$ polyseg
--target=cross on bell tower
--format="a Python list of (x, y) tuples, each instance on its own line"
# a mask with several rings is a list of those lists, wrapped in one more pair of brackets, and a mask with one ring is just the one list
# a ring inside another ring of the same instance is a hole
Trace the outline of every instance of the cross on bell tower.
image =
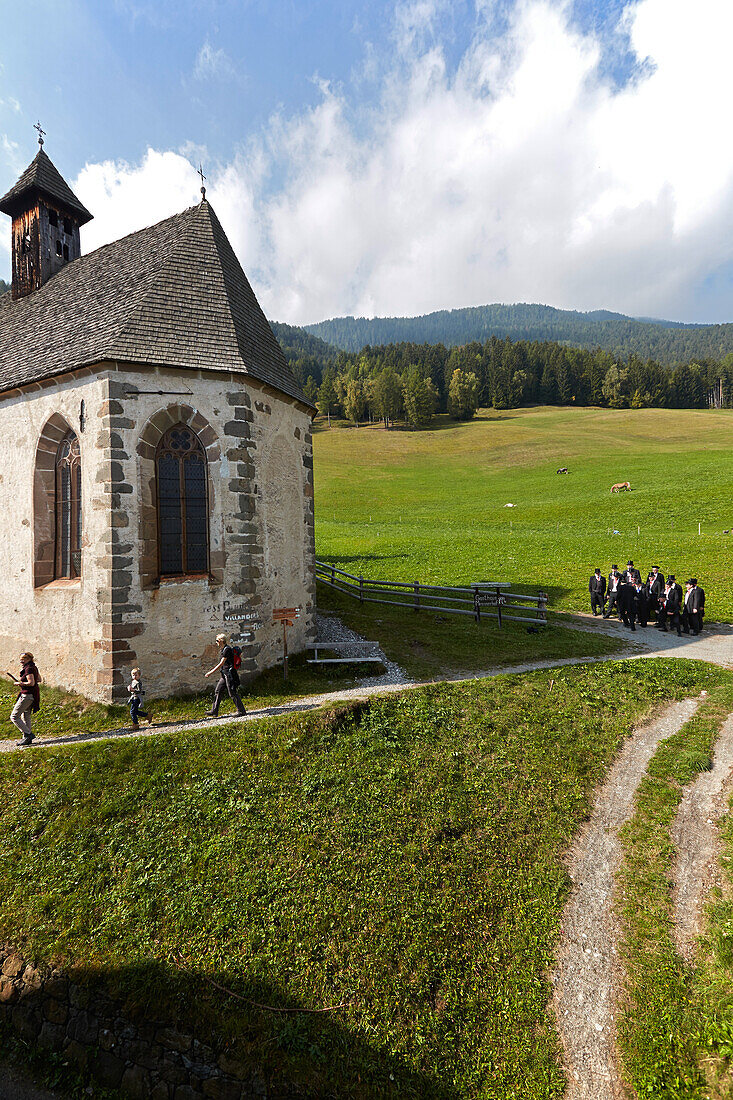
[(46, 135), (45, 131), (42, 129), (39, 121), (33, 126), (38, 132), (38, 144), (42, 149), (44, 142), (44, 138)]

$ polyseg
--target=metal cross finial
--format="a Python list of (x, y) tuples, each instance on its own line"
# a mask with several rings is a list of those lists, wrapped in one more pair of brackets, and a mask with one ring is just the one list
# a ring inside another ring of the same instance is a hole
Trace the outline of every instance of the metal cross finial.
[(45, 131), (42, 130), (39, 120), (33, 127), (38, 131), (38, 143), (41, 148), (44, 143)]
[(202, 166), (200, 163), (198, 171), (201, 181), (201, 188), (202, 202), (206, 197), (206, 189), (204, 185), (204, 182), (206, 178), (203, 172)]

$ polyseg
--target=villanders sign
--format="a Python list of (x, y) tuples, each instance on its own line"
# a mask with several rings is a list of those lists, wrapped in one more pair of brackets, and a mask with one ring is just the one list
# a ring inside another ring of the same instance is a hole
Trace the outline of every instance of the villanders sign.
[(224, 612), (223, 617), (224, 622), (231, 623), (241, 623), (252, 629), (260, 628), (263, 625), (258, 612), (242, 606), (242, 607), (228, 609)]

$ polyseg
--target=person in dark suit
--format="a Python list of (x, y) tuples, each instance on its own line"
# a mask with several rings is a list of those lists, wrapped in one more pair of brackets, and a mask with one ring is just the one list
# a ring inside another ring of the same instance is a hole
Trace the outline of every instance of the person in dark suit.
[(625, 626), (635, 632), (635, 616), (634, 593), (634, 586), (627, 579), (627, 574), (623, 574), (620, 579), (618, 594), (618, 599), (619, 615)]
[(617, 614), (620, 614), (618, 602), (618, 590), (620, 582), (620, 576), (617, 565), (613, 565), (608, 577), (607, 594), (608, 603), (606, 609), (603, 614), (603, 618), (608, 618), (615, 606)]
[(625, 575), (628, 583), (633, 584), (641, 581), (641, 578), (639, 570), (635, 568), (633, 561), (629, 560), (626, 567)]
[(670, 620), (672, 625), (677, 631), (678, 636), (681, 636), (681, 620), (680, 615), (682, 595), (681, 587), (676, 582), (674, 574), (670, 574), (667, 579), (667, 583), (661, 601), (658, 619), (659, 628), (665, 632), (669, 630), (668, 624)]
[(694, 636), (698, 636), (702, 628), (702, 621), (704, 610), (704, 591), (698, 588), (696, 578), (692, 578), (686, 582), (686, 590), (682, 615), (682, 626), (684, 633), (689, 634), (691, 630)]
[(632, 622), (638, 622), (640, 626), (646, 628), (648, 621), (648, 591), (646, 586), (642, 584), (640, 578), (636, 583), (631, 586), (631, 596), (630, 594), (632, 617)]
[(665, 590), (665, 578), (658, 566), (653, 566), (647, 578), (647, 589), (649, 598), (650, 608), (655, 611), (658, 608), (660, 600)]
[(589, 581), (589, 589), (591, 600), (591, 604), (593, 615), (596, 616), (599, 611), (603, 614), (605, 606), (606, 579), (601, 574), (600, 568), (596, 568)]
[(700, 629), (702, 632), (705, 610), (705, 591), (697, 582), (697, 578), (693, 578), (693, 582), (698, 593), (699, 611), (699, 623)]

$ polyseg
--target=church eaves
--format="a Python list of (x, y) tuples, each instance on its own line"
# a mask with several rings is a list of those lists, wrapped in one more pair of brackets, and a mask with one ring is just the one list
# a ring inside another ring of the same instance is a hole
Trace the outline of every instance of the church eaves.
[(71, 262), (28, 297), (13, 301), (9, 293), (0, 297), (0, 392), (100, 362), (112, 360), (202, 370), (225, 370), (251, 376), (302, 403), (310, 405), (297, 382), (210, 203), (206, 201)]

